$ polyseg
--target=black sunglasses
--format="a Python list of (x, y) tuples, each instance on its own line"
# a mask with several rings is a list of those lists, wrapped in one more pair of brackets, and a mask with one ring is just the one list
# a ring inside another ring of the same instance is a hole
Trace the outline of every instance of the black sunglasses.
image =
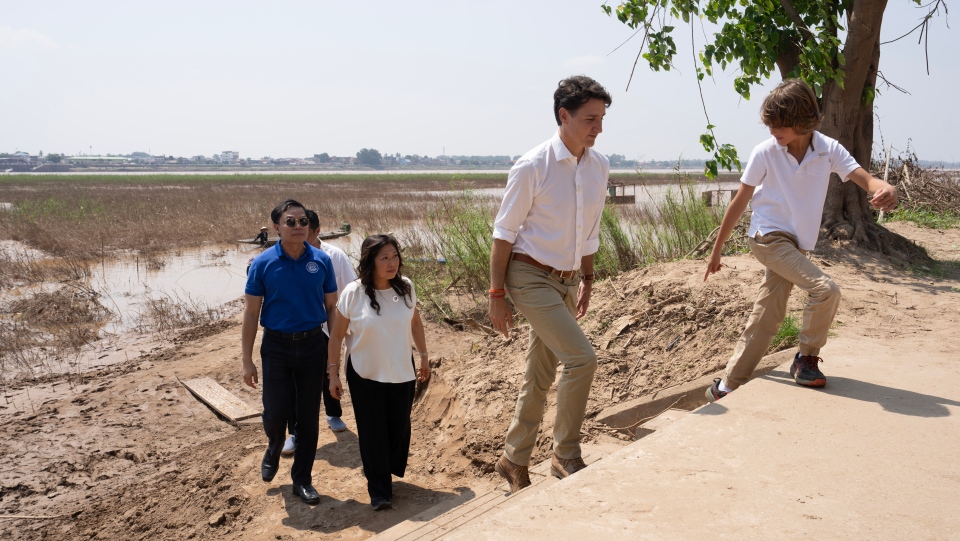
[(298, 219), (287, 217), (284, 223), (289, 227), (292, 228), (298, 224), (303, 227), (307, 227), (309, 224), (309, 219), (306, 217), (301, 217)]

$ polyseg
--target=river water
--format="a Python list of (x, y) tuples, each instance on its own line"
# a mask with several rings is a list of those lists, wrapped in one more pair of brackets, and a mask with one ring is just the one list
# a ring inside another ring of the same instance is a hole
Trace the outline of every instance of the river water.
[[(136, 255), (103, 262), (92, 267), (89, 284), (101, 297), (101, 302), (115, 316), (103, 329), (116, 334), (134, 328), (144, 309), (144, 302), (148, 299), (185, 302), (192, 306), (215, 308), (243, 297), (248, 261), (263, 251), (259, 246), (237, 244), (233, 245), (208, 245), (197, 249), (181, 250), (148, 259)], [(328, 241), (351, 254), (361, 240), (355, 233), (345, 237)]]

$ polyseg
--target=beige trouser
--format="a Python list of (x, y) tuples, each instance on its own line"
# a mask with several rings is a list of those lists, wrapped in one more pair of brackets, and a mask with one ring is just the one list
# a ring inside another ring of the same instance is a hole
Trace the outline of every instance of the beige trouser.
[(526, 263), (510, 260), (506, 276), (506, 288), (514, 304), (531, 325), (525, 373), (513, 418), (505, 438), (505, 455), (513, 463), (526, 466), (530, 462), (537, 435), (545, 410), (547, 393), (556, 378), (557, 364), (564, 366), (557, 388), (557, 408), (553, 434), (554, 440), (554, 452), (563, 459), (580, 458), (580, 430), (584, 419), (587, 401), (597, 364), (595, 351), (575, 319), (579, 276), (562, 279)]
[(766, 267), (766, 274), (753, 309), (746, 326), (736, 345), (733, 355), (727, 364), (724, 382), (728, 388), (735, 389), (747, 382), (762, 358), (765, 354), (785, 317), (790, 293), (794, 285), (807, 292), (809, 299), (804, 309), (802, 326), (799, 337), (801, 355), (818, 355), (820, 348), (826, 343), (828, 332), (840, 302), (840, 290), (830, 277), (806, 257), (806, 251), (799, 249), (795, 237), (785, 232), (775, 231), (748, 240), (751, 251), (757, 260)]

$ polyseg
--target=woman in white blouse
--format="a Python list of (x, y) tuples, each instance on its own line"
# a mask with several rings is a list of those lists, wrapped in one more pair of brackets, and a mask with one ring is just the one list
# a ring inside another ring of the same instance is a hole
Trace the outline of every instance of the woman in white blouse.
[[(416, 295), (410, 280), (402, 276), (403, 264), (397, 239), (389, 235), (372, 235), (362, 242), (358, 269), (359, 279), (347, 285), (340, 294), (338, 305), (339, 316), (334, 321), (329, 343), (328, 372), (332, 397), (340, 399), (343, 389), (339, 376), (341, 345), (348, 330), (346, 374), (356, 420), (360, 451), (372, 507), (377, 511), (391, 506), (393, 475), (404, 477), (411, 435), (410, 417), (416, 382), (429, 380), (430, 374), (423, 325), (416, 306)], [(414, 367), (411, 348), (414, 344), (420, 355), (419, 369)]]

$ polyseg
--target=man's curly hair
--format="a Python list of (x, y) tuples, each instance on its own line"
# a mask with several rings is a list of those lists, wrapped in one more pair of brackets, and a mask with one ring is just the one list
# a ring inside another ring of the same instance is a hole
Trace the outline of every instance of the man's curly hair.
[(575, 75), (560, 81), (554, 95), (554, 112), (557, 125), (561, 126), (559, 111), (561, 107), (572, 113), (576, 112), (580, 107), (592, 99), (601, 99), (608, 108), (612, 103), (612, 98), (603, 86), (593, 79), (583, 75)]

